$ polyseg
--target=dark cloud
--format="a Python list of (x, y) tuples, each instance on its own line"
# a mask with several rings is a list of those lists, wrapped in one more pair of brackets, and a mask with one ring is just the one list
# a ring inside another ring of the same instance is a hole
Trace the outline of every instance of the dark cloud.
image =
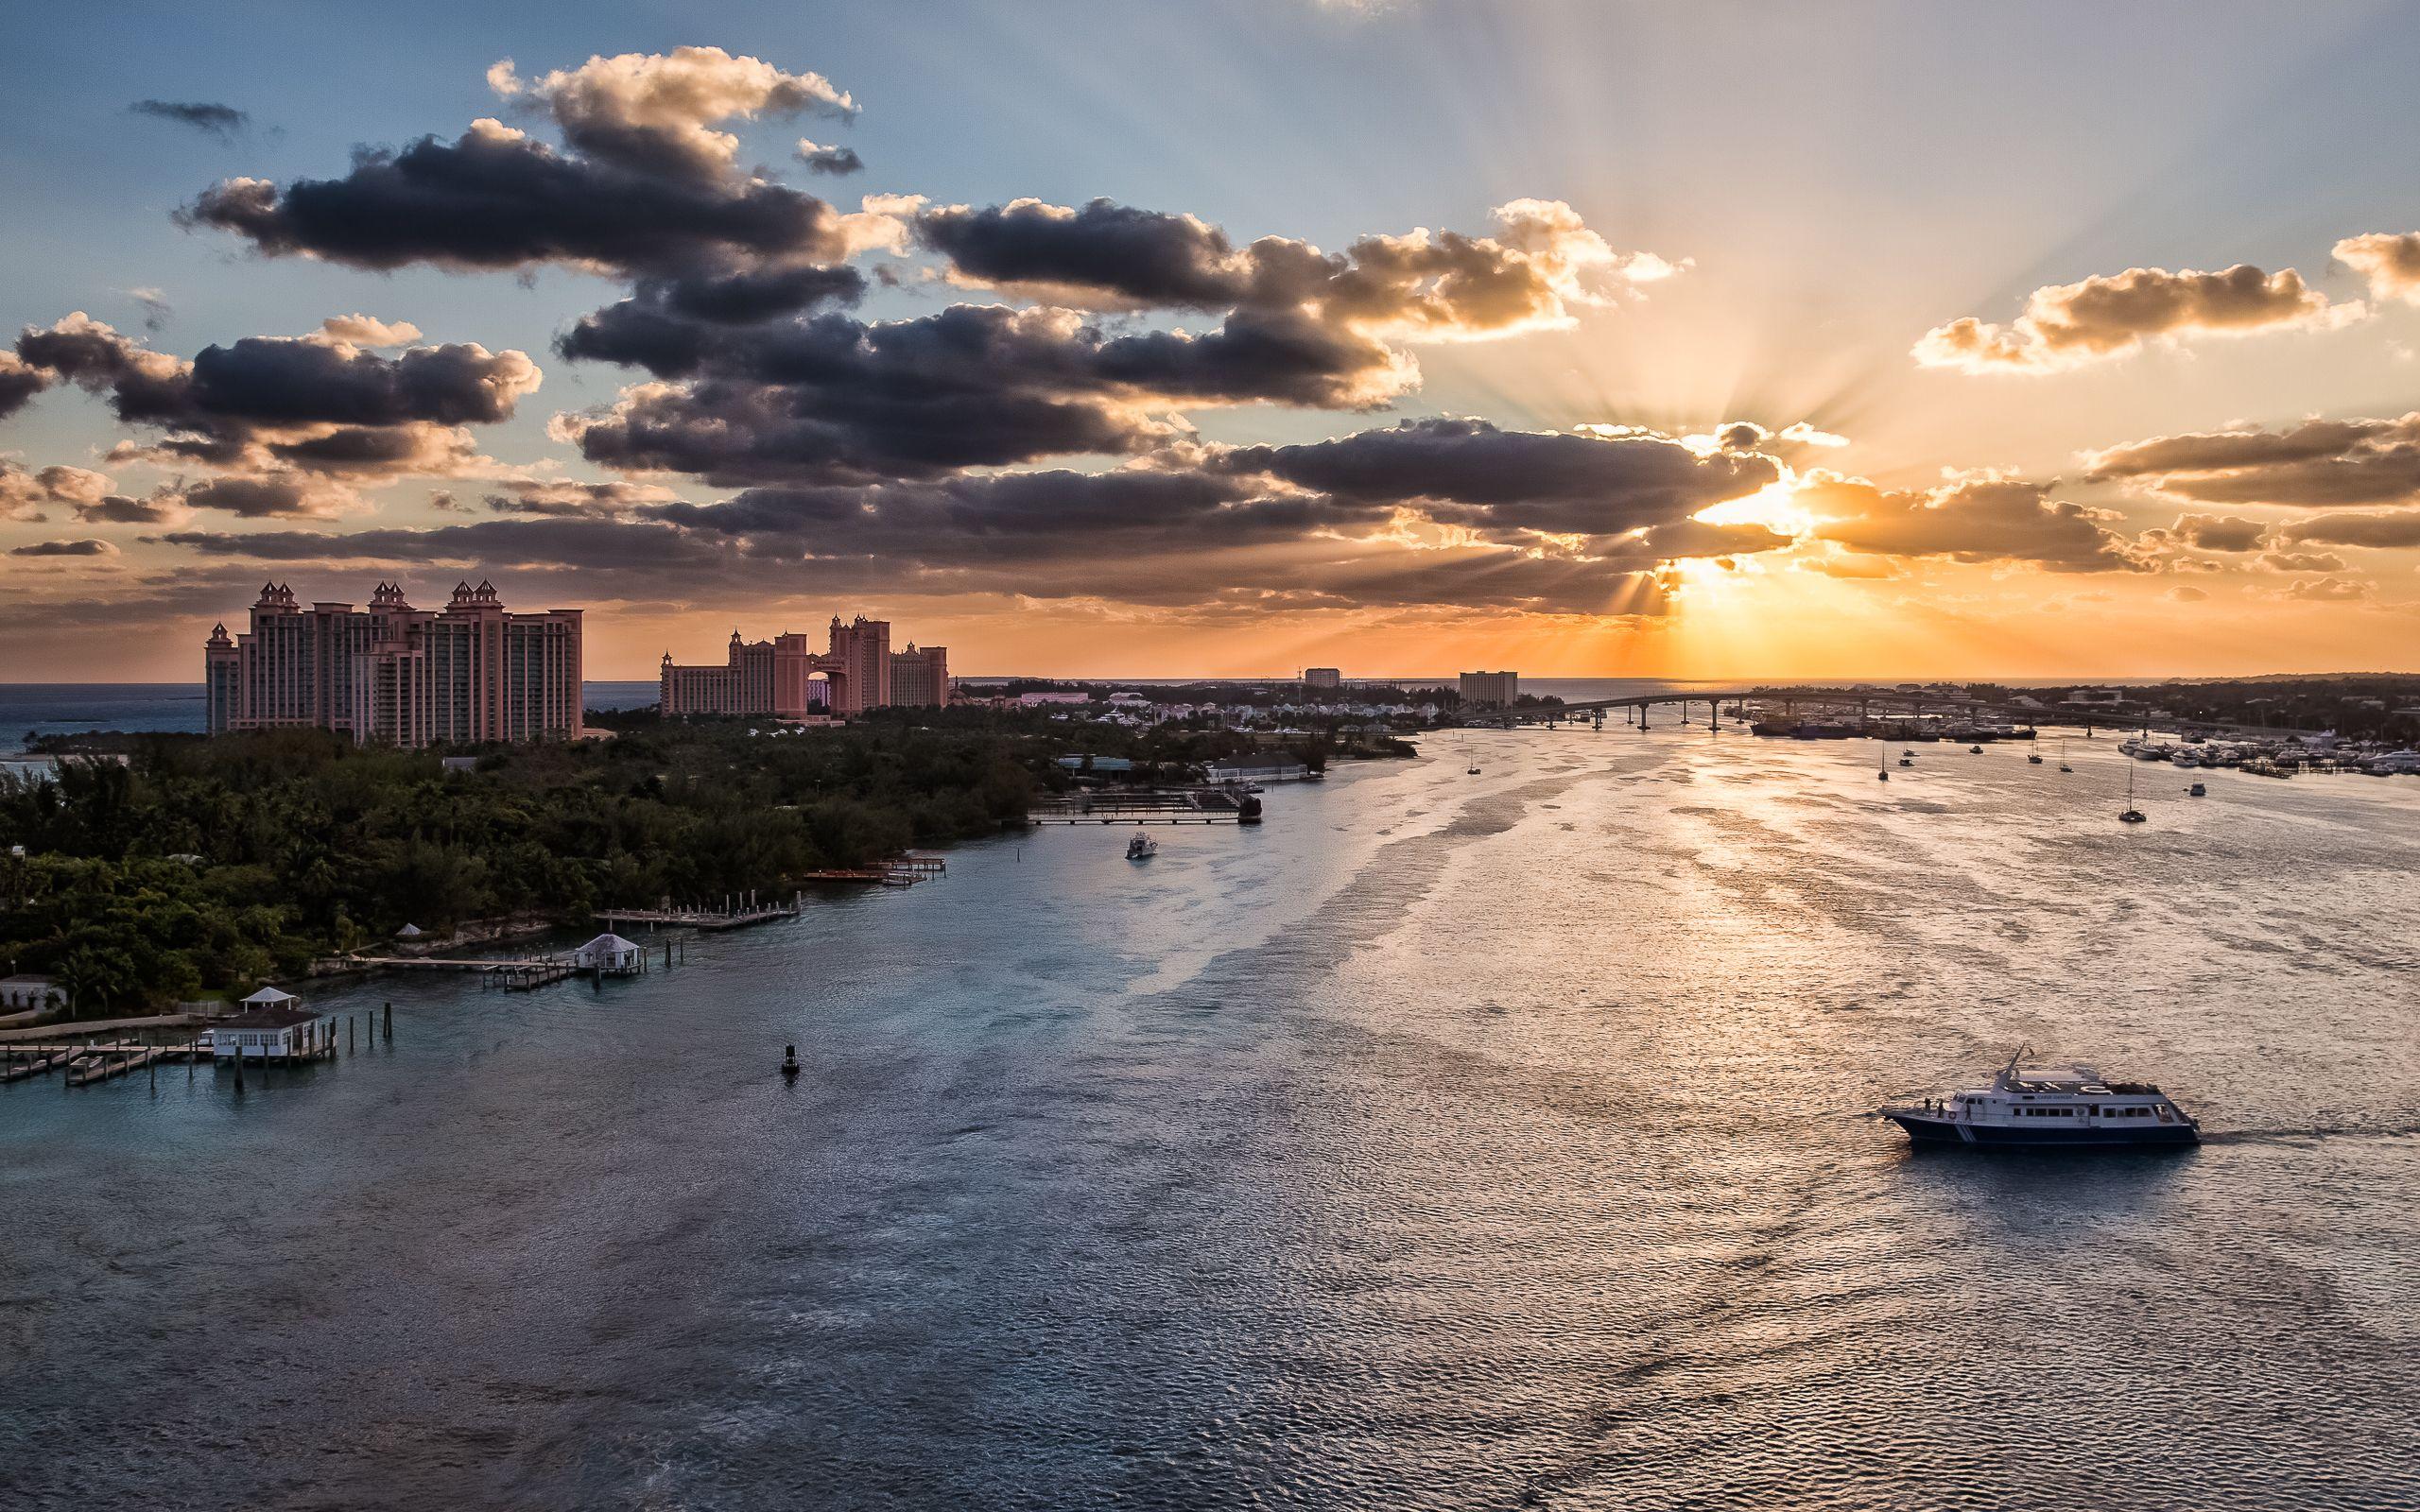
[(1238, 448), (1219, 455), (1218, 465), (1230, 471), (1266, 473), (1300, 487), (1359, 501), (1394, 504), (1424, 500), (1434, 518), (1452, 524), (1565, 535), (1608, 536), (1645, 526), (1674, 524), (1711, 505), (1749, 494), (1780, 477), (1780, 468), (1768, 456), (1730, 452), (1703, 455), (1669, 438), (1641, 435), (1602, 438), (1574, 434), (1505, 431), (1483, 420), (1435, 417), (1308, 445)]
[(1238, 249), (1223, 231), (1191, 215), (1144, 210), (1098, 198), (1078, 209), (1024, 199), (984, 209), (959, 205), (922, 209), (912, 219), (918, 243), (948, 259), (952, 279), (1092, 308), (1234, 309), (1283, 314), (1340, 329), (1409, 337), (1467, 337), (1563, 321), (1572, 306), (1601, 302), (1620, 287), (1668, 275), (1673, 266), (1648, 255), (1619, 255), (1565, 203), (1519, 199), (1496, 208), (1494, 235), (1422, 232), (1363, 237), (1338, 254), (1298, 241), (1270, 236)]
[(2180, 516), (2171, 526), (2146, 531), (2141, 539), (2143, 544), (2153, 549), (2195, 549), (2225, 553), (2248, 553), (2265, 545), (2270, 527), (2262, 522), (2237, 517), (2187, 514)]
[(631, 273), (673, 273), (758, 258), (836, 260), (850, 250), (840, 215), (822, 200), (762, 180), (666, 178), (555, 149), (497, 123), (484, 121), (450, 144), (427, 136), (399, 150), (365, 150), (343, 178), (275, 183), (257, 179), (232, 179), (211, 187), (180, 214), (184, 224), (233, 232), (266, 255), (302, 255), (378, 271), (423, 264), (458, 270), (510, 269), (555, 262)]
[(2316, 507), (2388, 503), (2420, 499), (2420, 411), (2392, 420), (2309, 421), (2281, 431), (2243, 429), (2158, 437), (2109, 449), (2087, 458), (2087, 477), (2093, 481), (2140, 481), (2167, 496), (2216, 504), (2269, 504)]
[[(484, 504), (492, 513), (541, 517), (613, 517), (626, 515), (642, 506), (672, 503), (675, 497), (669, 490), (620, 480), (597, 483), (559, 481), (513, 480), (484, 495)], [(438, 508), (453, 507), (450, 495)]]
[(13, 351), (0, 350), (0, 420), (7, 420), (25, 407), (48, 386), (50, 380), (45, 372), (26, 363)]
[(2260, 555), (2256, 563), (2266, 570), (2284, 573), (2337, 573), (2344, 571), (2347, 565), (2342, 557), (2331, 552), (2273, 550)]
[(1993, 477), (1970, 478), (1921, 492), (1887, 490), (1862, 480), (1818, 472), (1799, 490), (1799, 502), (1821, 518), (1812, 534), (1854, 552), (1902, 557), (1939, 557), (1968, 563), (2022, 562), (2059, 572), (2143, 570), (2123, 538), (2108, 527), (2115, 513), (2049, 498), (2054, 484)]
[(811, 172), (838, 177), (863, 171), (864, 163), (859, 154), (853, 148), (841, 146), (819, 145), (803, 138), (796, 146), (797, 156)]
[(156, 446), (129, 455), (221, 469), (293, 468), (312, 472), (393, 474), (458, 469), (475, 455), (463, 426), (493, 423), (510, 418), (519, 398), (538, 387), (542, 374), (524, 352), (493, 353), (473, 344), (412, 348), (389, 358), (328, 334), (301, 338), (249, 337), (205, 349), (189, 362), (154, 352), (78, 312), (48, 328), (27, 328), (13, 353), (28, 369), (107, 397), (119, 421), (166, 433)]
[(18, 558), (89, 558), (117, 555), (117, 548), (107, 541), (96, 539), (47, 541), (12, 548), (9, 555)]
[(1167, 412), (1188, 404), (1273, 402), (1331, 407), (1356, 404), (1393, 360), (1383, 348), (1300, 324), (1235, 316), (1213, 333), (1111, 333), (1064, 309), (960, 305), (911, 320), (868, 323), (835, 314), (762, 328), (721, 328), (675, 318), (661, 308), (631, 300), (581, 320), (561, 342), (564, 356), (614, 361), (691, 382), (635, 387), (607, 412), (559, 421), (591, 462), (615, 468), (689, 472), (716, 483), (871, 481), (1087, 453), (1124, 454), (1157, 446), (1180, 434)]
[(2420, 548), (2420, 509), (2392, 512), (2335, 513), (2319, 515), (2284, 526), (2280, 534), (2288, 541), (2378, 549)]
[(2327, 326), (2360, 315), (2360, 306), (2334, 306), (2290, 268), (2271, 274), (2244, 264), (2218, 272), (2141, 268), (2033, 290), (2021, 316), (2007, 327), (1966, 317), (1927, 333), (1912, 353), (1922, 365), (1975, 372), (2048, 372), (2133, 352), (2150, 338)]
[(135, 102), (128, 108), (130, 112), (182, 125), (227, 141), (233, 141), (249, 128), (251, 119), (247, 112), (223, 104), (211, 102), (182, 102), (147, 98)]

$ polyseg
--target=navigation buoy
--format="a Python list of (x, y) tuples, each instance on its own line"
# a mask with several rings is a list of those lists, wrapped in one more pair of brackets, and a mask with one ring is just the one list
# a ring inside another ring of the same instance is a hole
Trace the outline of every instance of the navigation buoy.
[(793, 1079), (800, 1074), (802, 1068), (797, 1058), (795, 1044), (786, 1046), (785, 1057), (780, 1068), (781, 1074), (785, 1078)]

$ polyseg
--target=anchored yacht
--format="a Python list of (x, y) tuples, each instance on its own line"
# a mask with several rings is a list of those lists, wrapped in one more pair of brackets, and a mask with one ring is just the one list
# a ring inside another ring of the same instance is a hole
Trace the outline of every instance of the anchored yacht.
[(1138, 832), (1131, 839), (1126, 851), (1126, 858), (1131, 861), (1148, 859), (1155, 855), (1158, 850), (1157, 842)]
[(2198, 1124), (2153, 1084), (2108, 1080), (2089, 1065), (2031, 1063), (2032, 1047), (2027, 1045), (1987, 1086), (1882, 1108), (1881, 1115), (1899, 1125), (1912, 1141), (1992, 1146), (2085, 1146), (2192, 1144), (2198, 1143)]

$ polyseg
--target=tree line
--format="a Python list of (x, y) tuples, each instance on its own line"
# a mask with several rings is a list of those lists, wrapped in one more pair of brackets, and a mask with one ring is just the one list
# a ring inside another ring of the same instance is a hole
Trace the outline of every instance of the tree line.
[(121, 755), (62, 755), (51, 776), (0, 775), (0, 955), (14, 971), (48, 973), (71, 992), (81, 1015), (193, 999), (302, 973), (315, 956), (389, 937), (408, 924), (441, 936), (465, 924), (517, 916), (578, 924), (600, 907), (712, 900), (749, 889), (785, 891), (812, 870), (858, 867), (908, 848), (990, 833), (1023, 814), (1049, 759), (1034, 742), (994, 728), (925, 728), (896, 720), (781, 737), (752, 735), (743, 721), (689, 727), (656, 722), (649, 713), (604, 741), (484, 748), (471, 770), (449, 770), (437, 753), (358, 747), (330, 731), (290, 729), (215, 737), (120, 736)]

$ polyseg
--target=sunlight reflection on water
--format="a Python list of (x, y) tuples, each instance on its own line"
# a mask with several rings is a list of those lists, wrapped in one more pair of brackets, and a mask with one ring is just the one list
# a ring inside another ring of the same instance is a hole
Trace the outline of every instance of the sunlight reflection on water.
[[(2410, 1373), (2420, 1325), (2420, 1058), (2410, 1014), (2410, 869), (2420, 782), (2212, 776), (2198, 801), (2138, 771), (2149, 826), (2116, 825), (2124, 774), (2114, 749), (2073, 743), (2074, 774), (1943, 746), (1877, 784), (1870, 747), (1619, 730), (1486, 736), (1481, 778), (1452, 752), (1272, 791), (1260, 830), (1167, 830), (1151, 862), (1123, 861), (1124, 830), (1079, 826), (959, 850), (943, 883), (836, 900), (796, 923), (691, 945), (691, 965), (631, 983), (504, 998), (440, 980), (388, 980), (314, 994), (339, 1013), (394, 1001), (396, 1044), (233, 1094), (206, 1073), (63, 1096), (54, 1083), (0, 1089), (9, 1370), (0, 1374), (0, 1486), (27, 1506), (146, 1500), (167, 1483), (202, 1504), (1198, 1506), (1256, 1501), (1374, 1507), (1897, 1505), (2408, 1506), (2420, 1499)], [(1863, 1113), (1891, 1093), (1970, 1080), (2024, 1042), (2160, 1079), (2214, 1134), (2184, 1155), (1998, 1160), (1915, 1153)], [(251, 1453), (251, 1401), (317, 1425), (278, 1455)], [(813, 1068), (793, 1089), (771, 1074), (789, 1041)]]

